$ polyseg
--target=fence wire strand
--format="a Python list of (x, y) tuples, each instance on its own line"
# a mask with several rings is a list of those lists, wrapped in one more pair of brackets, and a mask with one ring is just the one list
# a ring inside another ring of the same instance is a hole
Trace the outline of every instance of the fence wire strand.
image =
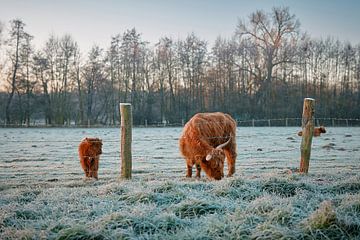
[[(29, 127), (40, 128), (75, 128), (73, 129), (80, 128), (119, 128), (121, 124), (115, 124), (109, 125), (103, 124), (105, 125), (97, 124), (93, 125), (73, 124), (56, 124), (48, 125), (39, 123), (27, 124), (9, 124), (1, 123), (0, 128), (25, 128)], [(238, 119), (234, 119), (238, 125), (249, 126), (254, 125), (254, 123), (261, 123), (259, 122), (269, 123), (262, 126), (271, 125), (271, 122), (278, 122), (280, 121), (284, 123), (283, 126), (289, 125), (294, 126), (298, 124), (289, 124), (288, 121), (298, 121), (300, 127), (302, 118), (293, 118), (289, 117), (287, 118), (283, 118), (261, 119), (244, 119), (246, 120)], [(151, 127), (182, 127), (187, 122), (183, 121), (183, 122), (170, 123), (166, 122), (160, 122), (139, 124), (135, 124), (134, 127), (144, 128)], [(330, 125), (334, 126), (336, 122), (342, 121), (349, 125), (349, 122), (359, 122), (358, 125), (360, 125), (360, 118), (316, 118), (315, 116), (314, 121), (331, 121)]]

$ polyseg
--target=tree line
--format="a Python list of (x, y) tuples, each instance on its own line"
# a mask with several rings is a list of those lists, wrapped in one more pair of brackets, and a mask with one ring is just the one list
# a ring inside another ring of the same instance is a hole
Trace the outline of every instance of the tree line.
[(169, 37), (163, 37), (155, 44), (151, 44), (143, 39), (141, 34), (134, 28), (112, 36), (107, 47), (103, 49), (95, 44), (88, 53), (82, 53), (76, 41), (68, 34), (61, 36), (51, 35), (39, 50), (32, 45), (33, 36), (26, 31), (26, 24), (20, 19), (15, 19), (9, 22), (9, 31), (5, 33), (4, 24), (0, 24), (0, 51), (3, 57), (0, 66), (0, 122), (8, 124), (32, 124), (36, 121), (50, 125), (89, 124), (114, 125), (119, 123), (119, 102), (132, 102), (134, 124), (139, 125), (159, 122), (178, 123), (188, 120), (195, 112), (220, 111), (229, 113), (234, 117), (241, 120), (251, 119), (297, 117), (301, 115), (303, 97), (312, 97), (316, 99), (316, 117), (359, 118), (360, 112), (360, 46), (330, 38), (322, 39), (315, 39), (300, 30), (299, 20), (286, 7), (274, 8), (270, 12), (258, 11), (251, 14), (246, 22), (240, 19), (231, 38), (218, 37), (211, 46), (192, 32), (184, 39), (175, 40)]

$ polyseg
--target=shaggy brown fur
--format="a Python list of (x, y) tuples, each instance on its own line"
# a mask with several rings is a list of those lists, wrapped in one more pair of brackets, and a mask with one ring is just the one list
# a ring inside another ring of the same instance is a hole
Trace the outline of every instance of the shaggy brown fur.
[[(224, 175), (224, 161), (226, 156), (228, 167), (228, 176), (232, 176), (235, 172), (236, 148), (236, 123), (230, 115), (218, 112), (216, 113), (199, 113), (192, 117), (185, 125), (181, 136), (179, 142), (180, 151), (186, 160), (187, 168), (187, 177), (192, 177), (192, 166), (196, 164), (196, 177), (200, 177), (201, 168), (203, 169), (209, 178), (213, 178), (219, 181)], [(227, 142), (227, 144), (221, 148), (215, 148), (218, 146)]]
[(92, 177), (96, 179), (98, 179), (98, 175), (99, 159), (101, 153), (102, 155), (102, 140), (98, 138), (84, 138), (79, 145), (78, 151), (81, 165), (85, 173), (86, 178), (87, 177)]
[[(314, 128), (313, 136), (316, 137), (320, 136), (322, 132), (323, 133), (326, 133), (326, 130), (324, 126), (319, 126), (321, 127)], [(298, 134), (298, 136), (302, 136), (302, 131), (299, 131)]]

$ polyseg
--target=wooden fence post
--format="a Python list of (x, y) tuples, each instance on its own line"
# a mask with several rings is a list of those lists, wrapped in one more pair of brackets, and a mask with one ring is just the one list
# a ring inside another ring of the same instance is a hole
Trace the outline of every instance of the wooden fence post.
[(120, 103), (121, 125), (121, 178), (128, 179), (132, 178), (131, 177), (132, 169), (132, 155), (131, 151), (132, 135), (132, 113), (131, 104), (129, 103)]
[(311, 150), (311, 147), (314, 129), (314, 110), (315, 100), (311, 98), (306, 98), (305, 97), (303, 106), (302, 123), (302, 134), (301, 149), (301, 153), (300, 170), (299, 168), (300, 173), (304, 173), (306, 174), (308, 173)]

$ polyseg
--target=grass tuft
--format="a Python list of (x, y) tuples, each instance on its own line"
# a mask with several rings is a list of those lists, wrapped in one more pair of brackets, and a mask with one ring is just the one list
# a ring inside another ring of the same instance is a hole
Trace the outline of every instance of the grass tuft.
[(270, 180), (266, 181), (262, 187), (262, 190), (267, 192), (271, 194), (276, 194), (283, 197), (291, 197), (295, 195), (298, 189), (306, 189), (306, 185), (302, 183), (303, 184), (298, 184), (286, 181), (286, 180), (279, 179), (275, 178), (271, 178)]
[(336, 222), (336, 213), (335, 213), (333, 205), (332, 205), (331, 201), (323, 201), (320, 205), (318, 209), (311, 214), (305, 221), (305, 227), (310, 230), (320, 230), (329, 228), (332, 225)]
[(193, 218), (208, 214), (220, 213), (224, 212), (224, 207), (221, 205), (216, 203), (212, 203), (207, 201), (193, 200), (189, 200), (185, 202), (182, 202), (175, 207), (174, 211), (175, 215), (181, 218)]
[(284, 227), (280, 225), (272, 224), (268, 222), (263, 222), (265, 223), (260, 224), (253, 230), (251, 235), (251, 239), (265, 240), (266, 239), (270, 240), (273, 239), (297, 239), (295, 232), (291, 232), (289, 229)]
[(153, 190), (154, 193), (166, 193), (174, 191), (175, 189), (176, 188), (174, 183), (170, 182), (165, 182), (165, 183), (160, 185), (160, 186), (155, 187)]
[(351, 235), (358, 235), (360, 240), (360, 194), (355, 194), (357, 195), (349, 195), (344, 198), (341, 202), (338, 211), (339, 216), (338, 219), (340, 225)]
[(338, 194), (353, 193), (359, 193), (360, 191), (360, 184), (359, 179), (353, 179), (355, 180), (351, 181), (339, 183), (333, 186), (329, 189), (330, 192)]
[(31, 202), (34, 201), (41, 192), (41, 191), (36, 190), (34, 191), (29, 190), (31, 191), (25, 191), (22, 195), (18, 196), (18, 197), (17, 201), (21, 204), (26, 204)]
[(79, 226), (74, 226), (76, 227), (68, 228), (64, 229), (60, 231), (58, 236), (55, 238), (58, 240), (101, 240), (106, 239), (103, 235), (88, 231), (88, 230), (83, 227)]

